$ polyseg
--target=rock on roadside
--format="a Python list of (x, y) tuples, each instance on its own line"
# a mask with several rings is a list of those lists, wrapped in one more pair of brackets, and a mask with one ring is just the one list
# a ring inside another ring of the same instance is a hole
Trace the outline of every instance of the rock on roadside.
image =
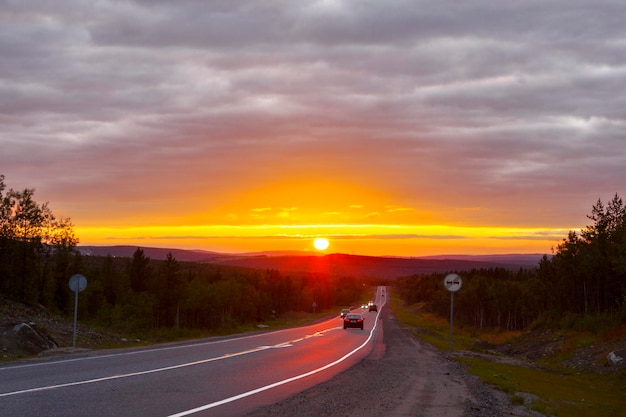
[(619, 367), (623, 367), (626, 366), (626, 350), (618, 350), (610, 352), (607, 356), (607, 359), (609, 366)]
[(29, 324), (23, 322), (15, 324), (7, 324), (0, 326), (0, 348), (4, 354), (11, 352), (20, 352), (29, 355), (35, 355), (45, 350), (57, 347), (56, 343), (50, 338), (40, 334), (36, 329), (36, 325), (32, 322)]

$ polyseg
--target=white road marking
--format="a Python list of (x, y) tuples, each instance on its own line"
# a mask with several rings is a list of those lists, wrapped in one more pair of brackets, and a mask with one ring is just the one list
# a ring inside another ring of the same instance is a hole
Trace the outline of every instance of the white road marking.
[[(270, 346), (263, 346), (239, 352), (225, 354), (217, 357), (165, 367), (130, 373), (114, 375), (87, 380), (14, 391), (0, 394), (0, 398), (21, 394), (51, 390), (73, 386), (82, 385), (149, 374), (198, 365), (257, 352), (272, 348), (280, 348), (289, 346), (312, 337), (319, 337), (330, 331), (340, 329), (341, 327), (330, 328), (299, 338)], [(337, 360), (317, 369), (265, 386), (216, 402), (168, 416), (169, 417), (182, 417), (238, 400), (318, 373), (342, 362), (366, 346), (370, 341), (378, 323), (377, 319), (379, 312), (376, 312), (376, 318), (367, 339), (361, 345)], [(259, 337), (268, 333), (246, 336), (238, 338), (187, 345), (176, 346), (130, 352), (86, 358), (80, 358), (37, 364), (28, 364), (19, 366), (0, 368), (0, 371), (4, 369), (14, 369), (18, 368), (71, 362), (80, 360), (93, 359), (122, 355), (126, 355), (207, 345), (249, 338)], [(289, 329), (278, 331), (283, 332)]]
[[(133, 377), (143, 375), (188, 367), (244, 355), (261, 351), (272, 348), (282, 348), (291, 346), (295, 343), (302, 341), (328, 331), (340, 329), (335, 327), (296, 339), (280, 343), (270, 346), (261, 346), (239, 352), (227, 353), (217, 357), (165, 367), (123, 374), (114, 375), (86, 380), (46, 386), (8, 392), (4, 393), (0, 393), (0, 398), (16, 395), (62, 388), (73, 386), (102, 382), (110, 380)], [(223, 342), (223, 341), (210, 342), (192, 345), (185, 345), (184, 347), (205, 345)], [(165, 350), (179, 348), (181, 347), (170, 347), (157, 350)], [(58, 362), (70, 362), (75, 360), (60, 361)], [(11, 368), (14, 369), (25, 366), (19, 366)], [(126, 354), (139, 353), (137, 352), (130, 352)], [(117, 356), (115, 355), (103, 355), (106, 356)], [(240, 338), (229, 340), (240, 340)], [(149, 352), (145, 350), (140, 352)]]
[[(368, 338), (359, 346), (342, 357), (326, 365), (308, 372), (268, 385), (256, 389), (228, 398), (202, 406), (167, 416), (168, 417), (183, 417), (203, 411), (253, 395), (279, 386), (284, 385), (309, 376), (313, 375), (337, 365), (356, 353), (367, 345), (371, 340), (379, 320), (375, 320), (374, 326), (370, 331)], [(376, 315), (378, 317), (378, 311)]]
[(0, 367), (0, 371), (11, 369), (15, 369), (42, 366), (48, 366), (88, 360), (94, 360), (111, 357), (133, 355), (163, 351), (197, 347), (202, 346), (217, 344), (260, 337), (270, 334), (276, 334), (289, 331), (294, 329), (283, 329), (274, 331), (239, 337), (221, 340), (172, 346), (144, 349), (128, 352), (121, 352), (95, 356), (67, 359), (47, 362), (31, 363), (21, 365), (2, 367)]
[(131, 377), (166, 371), (186, 367), (202, 364), (252, 353), (268, 349), (269, 347), (265, 346), (234, 353), (228, 353), (221, 356), (212, 358), (165, 367), (130, 373), (113, 375), (104, 377), (87, 380), (47, 386), (28, 389), (4, 393), (0, 393), (0, 397), (4, 397), (27, 393), (50, 390), (72, 386), (89, 384), (111, 380)]

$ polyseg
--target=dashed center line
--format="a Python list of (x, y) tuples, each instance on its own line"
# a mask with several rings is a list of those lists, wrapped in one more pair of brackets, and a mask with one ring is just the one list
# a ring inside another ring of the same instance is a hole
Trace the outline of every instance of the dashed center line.
[(178, 369), (186, 367), (199, 365), (220, 360), (241, 356), (274, 348), (283, 348), (292, 346), (296, 343), (312, 337), (317, 337), (322, 335), (328, 331), (339, 329), (339, 327), (335, 328), (330, 328), (323, 331), (285, 342), (269, 346), (261, 346), (239, 352), (227, 353), (217, 357), (175, 365), (147, 370), (129, 373), (113, 375), (104, 377), (65, 383), (14, 391), (4, 393), (0, 393), (0, 397), (5, 397), (23, 394), (64, 388), (72, 386), (83, 385), (101, 382), (118, 379), (138, 376)]

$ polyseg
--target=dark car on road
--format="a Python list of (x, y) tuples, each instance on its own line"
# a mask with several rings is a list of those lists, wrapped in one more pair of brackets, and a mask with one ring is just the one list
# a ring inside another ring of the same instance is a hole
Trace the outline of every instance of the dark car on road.
[(364, 320), (361, 314), (355, 313), (351, 313), (346, 315), (343, 322), (343, 328), (346, 329), (349, 327), (352, 328), (360, 328), (362, 331), (364, 327)]
[(373, 311), (377, 312), (378, 311), (377, 306), (376, 304), (371, 304), (368, 311)]
[(343, 309), (340, 313), (340, 318), (345, 318), (347, 314), (351, 313), (350, 312), (350, 309)]

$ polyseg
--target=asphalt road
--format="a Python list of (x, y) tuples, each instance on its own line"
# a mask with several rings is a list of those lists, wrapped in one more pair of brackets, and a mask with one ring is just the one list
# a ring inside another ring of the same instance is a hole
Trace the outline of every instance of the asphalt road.
[[(153, 346), (148, 349), (130, 349), (106, 351), (76, 356), (46, 360), (16, 362), (0, 367), (0, 416), (44, 416), (48, 417), (97, 416), (152, 416), (156, 417), (209, 416), (238, 416), (262, 406), (275, 403), (329, 379), (357, 363), (371, 353), (382, 338), (382, 330), (377, 324), (378, 313), (365, 311), (365, 329), (343, 329), (341, 320), (337, 317), (304, 327), (243, 335), (238, 337), (205, 339), (192, 342)], [(380, 307), (384, 304), (383, 288), (378, 288), (375, 300)]]

